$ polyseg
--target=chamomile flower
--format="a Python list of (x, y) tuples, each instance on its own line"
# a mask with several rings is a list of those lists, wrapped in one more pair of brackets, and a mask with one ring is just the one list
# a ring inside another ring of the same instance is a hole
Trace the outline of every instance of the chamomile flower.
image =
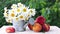
[(18, 14), (22, 12), (20, 8), (17, 8), (15, 12)]
[(26, 20), (27, 20), (32, 16), (29, 14), (28, 13), (25, 19)]
[(5, 14), (8, 10), (7, 7), (5, 7), (4, 10)]
[(30, 13), (26, 15), (28, 16), (26, 17), (29, 17), (30, 19), (31, 15)]
[(18, 7), (22, 8), (22, 7), (26, 6), (20, 3), (18, 3)]
[(13, 21), (14, 20), (15, 21), (19, 21), (19, 18), (18, 17), (14, 17)]
[(10, 16), (8, 17), (14, 19), (12, 18), (16, 17), (16, 14), (15, 13), (11, 13), (8, 15)]
[(25, 18), (26, 16), (25, 20), (28, 20), (31, 16), (31, 14), (29, 13), (24, 14)]
[(17, 6), (18, 5), (14, 4), (10, 7), (13, 9), (17, 8)]
[(4, 17), (8, 17), (8, 14), (7, 13), (3, 13), (4, 15)]
[(13, 14), (17, 15), (16, 9), (9, 9), (8, 14), (15, 13)]
[(25, 20), (28, 20), (30, 18), (26, 17)]
[(23, 7), (22, 10), (23, 13), (28, 13), (28, 8), (27, 7)]
[(25, 16), (22, 14), (18, 16), (20, 20), (25, 20)]
[(33, 16), (34, 16), (36, 12), (35, 9), (29, 9), (29, 13)]
[(8, 10), (9, 15), (10, 13), (14, 13), (14, 10), (10, 9), (11, 10)]
[(6, 18), (6, 22), (11, 23), (12, 23), (12, 20), (8, 18)]

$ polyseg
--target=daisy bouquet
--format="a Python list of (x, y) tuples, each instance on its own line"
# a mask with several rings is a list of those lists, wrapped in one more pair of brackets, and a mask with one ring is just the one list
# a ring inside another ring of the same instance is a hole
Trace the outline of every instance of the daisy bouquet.
[(31, 10), (30, 8), (25, 6), (25, 5), (21, 3), (16, 3), (18, 4), (13, 4), (10, 9), (7, 9), (7, 7), (4, 8), (4, 13), (3, 13), (6, 20), (8, 22), (12, 23), (12, 20), (16, 20), (17, 21), (21, 20), (25, 20), (25, 21), (29, 19), (30, 18), (35, 15), (36, 12), (35, 9), (32, 8)]

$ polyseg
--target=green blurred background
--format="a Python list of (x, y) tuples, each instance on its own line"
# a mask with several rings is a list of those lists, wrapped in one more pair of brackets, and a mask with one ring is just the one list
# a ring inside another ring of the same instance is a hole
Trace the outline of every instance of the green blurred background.
[(34, 15), (34, 19), (39, 16), (42, 15), (46, 18), (46, 23), (50, 23), (48, 24), (55, 26), (53, 25), (60, 27), (60, 0), (0, 0), (0, 27), (2, 27), (4, 25), (11, 25), (13, 24), (9, 23), (6, 22), (4, 16), (3, 18), (4, 7), (8, 7), (8, 8), (13, 4), (19, 3), (20, 2), (26, 5), (27, 6), (29, 6), (31, 8), (35, 8), (36, 10), (37, 11), (35, 17)]

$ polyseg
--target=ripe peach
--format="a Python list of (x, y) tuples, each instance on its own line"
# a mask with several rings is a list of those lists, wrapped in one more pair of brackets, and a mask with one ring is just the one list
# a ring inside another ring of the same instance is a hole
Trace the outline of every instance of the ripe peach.
[(42, 27), (45, 32), (49, 31), (50, 29), (50, 25), (48, 24), (44, 24)]
[(33, 28), (34, 27), (30, 24), (28, 24), (29, 29), (32, 30)]
[(42, 26), (45, 22), (46, 21), (44, 17), (42, 16), (38, 16), (35, 21), (35, 22), (41, 24)]
[(15, 29), (13, 27), (10, 27), (6, 28), (6, 30), (7, 33), (11, 33), (15, 32)]
[(33, 27), (33, 31), (38, 32), (42, 30), (42, 26), (38, 23), (35, 23)]

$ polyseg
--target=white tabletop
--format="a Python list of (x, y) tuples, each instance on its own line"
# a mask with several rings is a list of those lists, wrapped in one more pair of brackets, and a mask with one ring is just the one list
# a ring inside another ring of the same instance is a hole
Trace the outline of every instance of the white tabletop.
[(3, 26), (0, 30), (0, 34), (60, 34), (60, 28), (59, 28), (56, 26), (50, 26), (50, 31), (46, 32), (35, 32), (28, 29), (30, 28), (26, 27), (26, 31), (22, 32), (18, 32), (12, 33), (7, 33), (6, 30), (7, 27), (13, 27), (11, 26)]

